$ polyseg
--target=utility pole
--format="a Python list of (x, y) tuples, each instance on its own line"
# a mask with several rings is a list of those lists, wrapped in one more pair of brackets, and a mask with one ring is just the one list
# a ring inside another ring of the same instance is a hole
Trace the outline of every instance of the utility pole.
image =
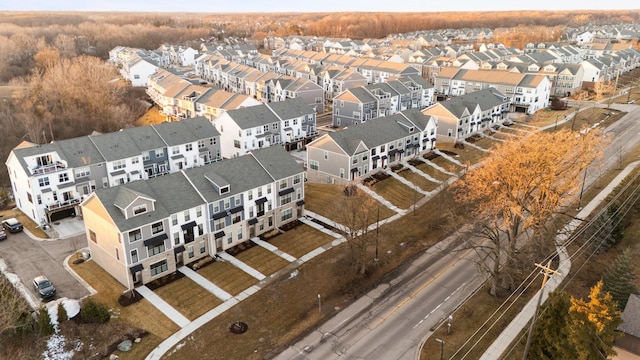
[(380, 218), (379, 209), (379, 204), (377, 207), (377, 212), (376, 231), (376, 241), (375, 256), (374, 261), (376, 261), (376, 263), (379, 259), (378, 254), (379, 256), (379, 222)]
[(552, 269), (551, 268), (551, 259), (546, 266), (535, 263), (536, 266), (542, 269), (543, 279), (539, 297), (537, 303), (532, 320), (530, 326), (526, 344), (523, 356), (523, 360), (527, 360), (529, 350), (532, 338), (532, 336), (539, 308), (540, 307), (545, 285), (548, 279), (552, 275), (557, 274), (559, 275), (560, 273)]
[(619, 77), (620, 72), (618, 70), (616, 73), (616, 78), (613, 90), (611, 95), (610, 95), (608, 103), (607, 108), (610, 108), (611, 103), (612, 99), (613, 95), (614, 96), (617, 89), (617, 88)]

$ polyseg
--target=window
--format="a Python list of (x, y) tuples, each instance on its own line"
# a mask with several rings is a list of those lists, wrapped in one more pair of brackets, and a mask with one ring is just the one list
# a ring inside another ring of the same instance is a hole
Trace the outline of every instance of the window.
[(38, 181), (40, 187), (48, 186), (50, 184), (49, 179), (48, 177), (42, 177), (44, 178), (39, 178)]
[(225, 226), (225, 218), (221, 218), (214, 221), (215, 231), (220, 230), (224, 228)]
[(238, 212), (232, 215), (232, 223), (235, 224), (241, 221), (241, 212)]
[(138, 254), (138, 250), (136, 249), (132, 249), (130, 253), (131, 258), (131, 262), (134, 263), (138, 262), (139, 261)]
[(42, 203), (42, 198), (40, 194), (37, 194), (36, 196), (37, 204), (41, 205)]
[(255, 207), (251, 206), (249, 208), (248, 215), (249, 213), (249, 218), (253, 218), (254, 216), (254, 208)]
[(113, 169), (116, 170), (122, 169), (126, 167), (126, 160), (118, 160), (113, 162)]
[(228, 198), (224, 200), (224, 209), (229, 209), (230, 207), (230, 198)]
[(310, 160), (310, 161), (309, 165), (312, 170), (318, 170), (319, 168), (319, 162), (315, 160)]
[(381, 153), (385, 151), (385, 145), (381, 145), (380, 147), (380, 151)]
[(133, 163), (131, 164), (138, 164), (139, 162), (139, 157), (136, 157), (132, 158), (131, 162)]
[(251, 129), (247, 129), (245, 132), (246, 136), (250, 136), (252, 135), (252, 131)]
[(235, 206), (239, 206), (241, 202), (240, 196), (235, 196), (237, 197), (234, 197)]
[(187, 246), (188, 256), (189, 258), (193, 258), (194, 256), (194, 248), (191, 244), (190, 246)]
[(210, 145), (216, 145), (217, 143), (217, 139), (215, 138), (210, 138)]
[(90, 176), (90, 168), (86, 167), (84, 168), (80, 168), (75, 170), (75, 177), (78, 178)]
[(129, 242), (132, 243), (141, 239), (142, 237), (140, 228), (129, 232)]
[(269, 130), (269, 125), (267, 124), (263, 126), (263, 130), (264, 132), (268, 132)]
[(147, 161), (150, 160), (150, 153), (145, 151), (145, 152), (142, 153), (142, 155), (143, 161)]
[(97, 243), (97, 237), (95, 232), (91, 230), (89, 230), (89, 236), (90, 240), (94, 242), (95, 243)]
[(356, 164), (358, 163), (358, 159), (357, 157), (353, 157), (352, 160), (352, 164)]
[(292, 200), (292, 193), (289, 193), (280, 197), (280, 205), (283, 205), (291, 202)]
[(234, 140), (234, 147), (237, 148), (241, 148), (241, 144), (240, 140)]
[(282, 189), (286, 188), (287, 186), (287, 181), (286, 179), (282, 179), (279, 184), (279, 188)]
[(152, 225), (152, 234), (154, 234), (154, 235), (158, 233), (163, 232), (163, 224), (162, 222), (158, 222), (153, 224)]
[(179, 148), (180, 147), (176, 146), (172, 148), (172, 154), (174, 155), (179, 154)]
[(163, 243), (153, 246), (148, 246), (147, 248), (149, 258), (150, 257), (164, 252), (165, 251), (164, 242)]
[(114, 249), (115, 249), (115, 253), (117, 261), (118, 260), (120, 260), (119, 255), (119, 250), (116, 246)]
[(190, 220), (190, 214), (189, 210), (185, 210), (184, 212), (184, 216), (185, 222), (191, 221)]
[(173, 235), (174, 243), (174, 245), (178, 245), (180, 242), (180, 234), (179, 232), (175, 232)]
[(172, 214), (171, 217), (171, 221), (172, 225), (176, 226), (178, 222), (177, 215), (178, 214)]
[(164, 151), (163, 149), (159, 149), (155, 151), (155, 156), (158, 158), (164, 157)]
[(198, 143), (198, 149), (201, 149), (205, 147), (205, 141), (203, 140), (199, 140)]
[(151, 276), (154, 276), (159, 274), (168, 270), (167, 262), (168, 261), (164, 260), (161, 261), (150, 265), (150, 270)]
[(288, 219), (292, 218), (292, 210), (293, 209), (289, 208), (284, 210), (281, 212), (281, 220), (284, 221), (288, 220)]
[(201, 241), (199, 244), (199, 246), (200, 254), (204, 254), (206, 251), (206, 245), (204, 241)]
[(253, 198), (253, 194), (251, 190), (249, 190), (248, 193), (248, 200), (252, 200)]
[(267, 190), (267, 194), (271, 194), (271, 185), (269, 184), (266, 186)]
[(324, 151), (323, 157), (324, 155), (324, 160), (328, 160), (328, 152), (326, 151)]
[(185, 151), (192, 151), (193, 149), (193, 144), (186, 144), (185, 147)]
[(298, 188), (297, 190), (296, 188), (296, 199), (298, 200), (302, 199), (302, 188)]
[(301, 175), (299, 174), (297, 175), (295, 175), (293, 179), (293, 184), (299, 184), (301, 181)]
[(242, 228), (239, 228), (237, 231), (237, 238), (238, 240), (242, 240), (243, 236), (243, 233)]
[(297, 119), (293, 119), (293, 125), (297, 125), (298, 123), (298, 119), (296, 118)]
[(133, 210), (134, 215), (138, 215), (146, 212), (147, 211), (147, 207), (146, 204), (142, 204), (134, 207)]
[(272, 126), (273, 130), (277, 130), (279, 126), (279, 124), (277, 123), (273, 123)]
[(204, 234), (203, 225), (204, 224), (199, 224), (197, 225), (198, 229), (198, 235), (200, 236)]
[(227, 242), (228, 244), (232, 244), (233, 240), (233, 235), (231, 232), (227, 234)]
[(262, 197), (263, 191), (262, 192), (262, 187), (259, 187), (258, 190), (258, 195), (256, 196), (261, 197)]
[(29, 202), (32, 203), (33, 203), (33, 201), (31, 193), (27, 193), (27, 197)]
[(339, 175), (340, 173), (340, 178), (344, 178), (345, 174), (345, 170), (344, 168), (340, 168)]
[(201, 217), (202, 215), (202, 207), (200, 206), (199, 205), (196, 209), (196, 215), (197, 217)]
[(362, 156), (362, 161), (366, 161), (368, 158), (368, 153), (364, 153)]

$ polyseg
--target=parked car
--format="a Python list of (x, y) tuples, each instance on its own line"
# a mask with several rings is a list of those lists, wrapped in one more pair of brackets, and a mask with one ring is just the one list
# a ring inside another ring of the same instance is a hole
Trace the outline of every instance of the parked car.
[(2, 223), (4, 230), (9, 231), (7, 232), (14, 233), (21, 232), (23, 229), (23, 225), (15, 218), (11, 218), (4, 220)]
[(36, 291), (40, 296), (42, 298), (49, 298), (55, 296), (56, 290), (51, 281), (45, 276), (41, 275), (33, 279), (33, 284)]
[(6, 232), (1, 228), (0, 229), (0, 240), (3, 240), (7, 238)]

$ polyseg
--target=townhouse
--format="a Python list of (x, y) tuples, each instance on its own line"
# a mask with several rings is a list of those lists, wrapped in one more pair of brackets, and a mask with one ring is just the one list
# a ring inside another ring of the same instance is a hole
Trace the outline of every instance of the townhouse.
[(128, 289), (144, 284), (174, 272), (180, 267), (217, 254), (265, 233), (272, 231), (295, 220), (304, 214), (304, 170), (283, 148), (274, 147), (255, 151), (244, 156), (143, 181), (129, 183), (113, 188), (99, 189), (83, 201), (81, 205), (89, 248), (94, 261)]
[(336, 67), (332, 67), (322, 71), (321, 77), (325, 95), (327, 99), (333, 99), (338, 94), (346, 90), (367, 85), (366, 78), (361, 74), (353, 70)]
[(531, 114), (548, 106), (552, 83), (545, 75), (522, 74), (502, 71), (470, 70), (454, 68), (443, 68), (436, 78), (434, 86), (436, 93), (442, 94), (446, 96), (459, 96), (472, 92), (489, 88), (495, 88), (510, 99), (510, 111)]
[(307, 179), (312, 182), (346, 184), (352, 181), (358, 181), (389, 166), (397, 163), (412, 156), (416, 156), (434, 149), (436, 145), (436, 131), (439, 120), (434, 116), (424, 114), (418, 109), (410, 109), (390, 116), (375, 119), (337, 131), (327, 133), (307, 145)]
[(222, 157), (229, 158), (241, 156), (253, 150), (282, 144), (287, 150), (302, 148), (317, 135), (316, 126), (316, 112), (301, 99), (296, 98), (277, 102), (273, 102), (260, 105), (227, 111), (217, 118), (213, 123), (220, 133)]
[(414, 108), (420, 109), (431, 105), (434, 101), (434, 90), (431, 84), (419, 75), (402, 76), (397, 79), (346, 90), (335, 97), (333, 101), (333, 117), (332, 122), (334, 127), (346, 126), (361, 123), (374, 118), (391, 115), (403, 110)]
[(423, 110), (423, 114), (438, 118), (437, 136), (438, 140), (449, 141), (459, 141), (469, 136), (484, 130), (495, 124), (501, 124), (508, 119), (507, 114), (509, 112), (510, 100), (507, 96), (492, 88), (482, 90), (452, 98), (449, 100), (439, 102)]
[(40, 145), (24, 142), (12, 150), (6, 161), (8, 171), (17, 208), (38, 224), (49, 223), (58, 219), (79, 214), (79, 205), (82, 199), (97, 189), (113, 187), (138, 180), (146, 179), (192, 167), (207, 164), (221, 159), (220, 142), (220, 135), (206, 118), (196, 118), (178, 122), (125, 129), (114, 133), (84, 136)]

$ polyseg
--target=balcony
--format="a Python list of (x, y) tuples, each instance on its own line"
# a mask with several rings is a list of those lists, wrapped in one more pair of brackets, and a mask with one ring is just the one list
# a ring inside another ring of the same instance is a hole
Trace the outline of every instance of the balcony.
[(64, 201), (59, 201), (45, 206), (45, 211), (49, 212), (66, 208), (74, 206), (79, 204), (80, 203), (80, 199), (74, 198), (75, 199), (71, 199)]
[(66, 170), (67, 166), (66, 162), (62, 161), (56, 161), (52, 163), (47, 165), (36, 166), (31, 169), (32, 175), (38, 175), (47, 174), (55, 172), (62, 170)]

